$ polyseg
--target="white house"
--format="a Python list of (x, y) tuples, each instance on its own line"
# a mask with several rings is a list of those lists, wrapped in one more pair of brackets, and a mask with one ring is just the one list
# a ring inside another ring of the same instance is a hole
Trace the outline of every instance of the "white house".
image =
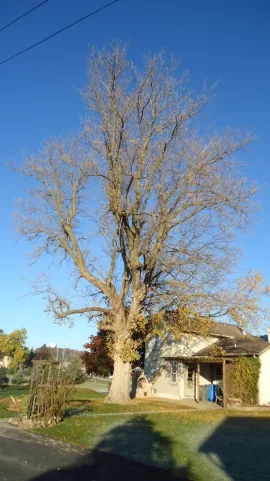
[(12, 361), (12, 358), (9, 356), (2, 356), (2, 358), (0, 354), (0, 367), (9, 368), (10, 365)]
[(181, 340), (173, 340), (169, 333), (161, 337), (156, 336), (150, 339), (146, 345), (144, 373), (152, 387), (152, 395), (172, 399), (194, 399), (199, 401), (202, 393), (202, 386), (224, 383), (226, 374), (230, 369), (232, 359), (240, 356), (259, 357), (261, 362), (261, 367), (259, 379), (259, 405), (270, 405), (270, 343), (263, 338), (248, 334), (235, 325), (216, 322), (211, 324), (206, 335), (199, 334), (188, 329), (181, 336)]

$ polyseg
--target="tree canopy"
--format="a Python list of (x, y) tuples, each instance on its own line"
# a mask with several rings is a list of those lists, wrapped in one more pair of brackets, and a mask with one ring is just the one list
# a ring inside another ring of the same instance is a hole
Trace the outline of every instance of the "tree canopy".
[(87, 374), (94, 374), (100, 376), (109, 376), (113, 371), (113, 361), (108, 344), (108, 334), (100, 329), (96, 335), (90, 335), (89, 342), (84, 345), (84, 348), (87, 349), (82, 355), (82, 359), (86, 369)]
[(12, 357), (11, 366), (16, 368), (23, 364), (27, 358), (28, 350), (25, 345), (27, 338), (27, 332), (25, 328), (15, 330), (9, 334), (5, 334), (3, 331), (0, 335), (0, 354), (4, 355)]

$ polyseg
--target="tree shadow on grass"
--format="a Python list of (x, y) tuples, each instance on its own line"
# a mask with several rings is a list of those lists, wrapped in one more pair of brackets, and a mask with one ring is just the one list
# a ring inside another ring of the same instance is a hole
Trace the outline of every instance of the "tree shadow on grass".
[[(85, 456), (74, 465), (62, 467), (58, 470), (49, 471), (32, 479), (32, 481), (134, 481), (142, 480), (169, 481), (180, 481), (189, 479), (188, 472), (184, 469), (180, 472), (174, 473), (174, 467), (175, 465), (172, 452), (172, 441), (167, 437), (155, 430), (151, 421), (142, 416), (139, 418), (134, 418), (122, 425), (115, 427), (104, 435), (94, 450)], [(170, 469), (164, 469), (165, 466), (170, 466)], [(141, 453), (138, 461), (138, 451)]]
[(92, 404), (91, 400), (87, 400), (75, 399), (77, 400), (70, 403), (70, 407), (65, 410), (65, 418), (79, 415), (87, 413), (91, 413), (93, 410)]
[(268, 481), (270, 478), (270, 459), (269, 455), (270, 437), (270, 417), (264, 417), (238, 416), (236, 417), (228, 417), (201, 446), (199, 451), (205, 455), (212, 464), (213, 468), (217, 467), (221, 469), (234, 481)]

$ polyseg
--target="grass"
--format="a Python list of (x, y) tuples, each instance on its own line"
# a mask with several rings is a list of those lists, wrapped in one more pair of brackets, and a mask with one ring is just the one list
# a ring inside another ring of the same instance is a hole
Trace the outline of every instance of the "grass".
[(39, 430), (39, 432), (92, 449), (94, 453), (108, 453), (114, 456), (119, 454), (127, 459), (169, 469), (173, 473), (182, 475), (184, 479), (192, 481), (242, 481), (265, 480), (269, 479), (270, 463), (268, 453), (270, 438), (270, 417), (269, 412), (247, 413), (234, 412), (227, 416), (224, 411), (187, 411), (183, 410), (173, 413), (166, 413), (135, 416), (110, 416), (94, 417), (88, 416), (72, 417), (65, 419), (63, 423), (55, 427)]
[(9, 386), (5, 389), (0, 391), (0, 419), (3, 418), (8, 418), (13, 417), (18, 415), (18, 413), (14, 411), (8, 411), (9, 403), (11, 397), (15, 398), (16, 399), (21, 398), (28, 394), (29, 392), (29, 387), (27, 386)]
[[(261, 410), (256, 412), (231, 412), (227, 413), (222, 410), (207, 411), (187, 410), (177, 403), (158, 400), (140, 399), (134, 400), (128, 405), (113, 405), (104, 403), (104, 395), (85, 388), (75, 388), (68, 415), (60, 425), (36, 430), (40, 433), (88, 448), (93, 454), (94, 459), (99, 460), (98, 467), (103, 470), (104, 463), (109, 462), (109, 471), (116, 474), (115, 479), (119, 478), (119, 471), (125, 458), (126, 467), (138, 478), (143, 465), (149, 465), (159, 468), (165, 468), (171, 472), (171, 480), (176, 474), (188, 481), (254, 481), (254, 479), (269, 480), (270, 460), (268, 453), (270, 441), (270, 412)], [(27, 388), (12, 386), (7, 390), (0, 393), (0, 418), (13, 416), (16, 414), (7, 410), (8, 404), (3, 397), (11, 396), (18, 397), (28, 393)], [(162, 470), (156, 470), (154, 480), (162, 479)], [(103, 416), (93, 416), (89, 414), (106, 414)], [(139, 414), (147, 411), (153, 414)], [(133, 472), (137, 466), (139, 472)], [(165, 412), (171, 409), (175, 412)], [(158, 415), (153, 411), (159, 411)]]
[(12, 397), (16, 399), (21, 398), (28, 394), (29, 392), (29, 386), (16, 386), (11, 385), (6, 388), (2, 390), (0, 390), (0, 419), (3, 418), (9, 418), (14, 417), (18, 415), (18, 413), (14, 411), (8, 411), (9, 403), (11, 397)]
[(29, 392), (29, 386), (16, 386), (11, 385), (6, 388), (2, 390), (0, 390), (0, 399), (8, 398), (9, 396), (18, 397), (22, 397), (28, 394)]
[[(122, 456), (133, 461), (156, 466), (166, 468), (183, 475), (187, 479), (199, 481), (209, 481), (210, 464), (202, 456), (198, 456), (196, 445), (198, 431), (209, 431), (209, 415), (205, 413), (193, 413), (182, 411), (182, 412), (125, 417), (121, 416), (91, 417), (75, 417), (66, 419), (62, 424), (55, 427), (38, 430), (45, 434), (99, 451)], [(211, 424), (220, 422), (222, 415), (211, 415)], [(214, 480), (219, 481), (227, 480), (221, 474), (216, 472)]]
[(7, 402), (0, 402), (0, 419), (3, 418), (10, 418), (16, 416), (16, 414), (17, 413), (8, 411), (8, 406), (9, 406)]
[(160, 431), (173, 437), (179, 435), (179, 427), (181, 427), (181, 434), (189, 432), (191, 427), (196, 427), (219, 421), (225, 418), (223, 411), (213, 412), (200, 411), (192, 412), (183, 410), (173, 413), (150, 414), (139, 416), (129, 415), (131, 416), (121, 416), (120, 412), (118, 416), (104, 416), (100, 417), (80, 416), (67, 417), (62, 423), (52, 428), (44, 428), (39, 431), (84, 447), (88, 447), (92, 448), (96, 446), (96, 442), (102, 435), (118, 425), (125, 425), (126, 421), (139, 419), (148, 420), (156, 426)]
[(67, 411), (67, 415), (86, 414), (108, 414), (112, 413), (114, 414), (129, 413), (152, 412), (156, 411), (163, 412), (170, 410), (180, 411), (181, 410), (186, 409), (186, 406), (171, 402), (161, 401), (154, 399), (147, 400), (141, 399), (134, 399), (128, 404), (121, 405), (104, 403), (105, 395), (86, 389), (76, 389), (69, 408)]
[(94, 390), (95, 391), (108, 392), (109, 386), (109, 382), (107, 379), (101, 380), (99, 379), (95, 381), (93, 380), (92, 380), (84, 382), (84, 383), (77, 386), (78, 388)]
[(74, 393), (72, 397), (73, 401), (80, 400), (85, 401), (93, 399), (103, 399), (105, 398), (105, 394), (100, 393), (88, 388), (85, 388), (76, 386)]
[[(69, 408), (65, 411), (68, 417), (80, 414), (107, 414), (114, 413), (112, 414), (150, 412), (156, 411), (163, 412), (169, 410), (173, 410), (177, 411), (185, 409), (185, 406), (180, 405), (177, 403), (155, 400), (156, 399), (150, 400), (138, 399), (131, 401), (131, 403), (123, 405), (110, 404), (104, 403), (105, 395), (86, 388), (76, 388), (73, 393), (71, 402)], [(7, 399), (11, 396), (15, 398), (20, 398), (29, 393), (28, 387), (24, 386), (19, 387), (13, 386), (9, 386), (8, 388), (0, 392), (0, 398)]]

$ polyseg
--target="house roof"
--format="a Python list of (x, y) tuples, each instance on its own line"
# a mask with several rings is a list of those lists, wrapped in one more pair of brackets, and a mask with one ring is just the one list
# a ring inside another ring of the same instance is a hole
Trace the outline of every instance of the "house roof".
[(227, 323), (216, 322), (212, 322), (212, 325), (209, 326), (208, 331), (208, 335), (214, 336), (217, 337), (225, 337), (238, 338), (242, 338), (243, 336), (243, 330), (236, 325), (231, 324)]
[(212, 357), (227, 357), (243, 355), (249, 356), (261, 354), (266, 349), (270, 348), (270, 343), (261, 337), (251, 335), (250, 333), (246, 332), (238, 326), (233, 324), (228, 323), (216, 322), (208, 319), (196, 320), (191, 319), (179, 320), (179, 316), (178, 312), (167, 312), (166, 315), (170, 317), (170, 321), (177, 323), (182, 322), (181, 328), (182, 332), (186, 333), (195, 334), (206, 337), (209, 336), (218, 338), (214, 343), (195, 353), (190, 357)]
[(242, 336), (237, 336), (233, 338), (221, 338), (213, 344), (195, 353), (196, 357), (210, 357), (208, 356), (217, 357), (215, 356), (223, 357), (232, 356), (247, 355), (245, 356), (253, 355), (257, 355), (261, 354), (264, 350), (270, 347), (270, 344), (266, 341), (257, 336), (245, 335), (242, 334)]
[(182, 320), (184, 319), (179, 318), (179, 313), (176, 311), (166, 312), (166, 317), (170, 323), (174, 323), (180, 326), (182, 332), (189, 333), (193, 333), (212, 336), (217, 337), (239, 337), (243, 336), (243, 330), (238, 326), (234, 324), (229, 323), (217, 322), (207, 318), (192, 319), (192, 318)]

